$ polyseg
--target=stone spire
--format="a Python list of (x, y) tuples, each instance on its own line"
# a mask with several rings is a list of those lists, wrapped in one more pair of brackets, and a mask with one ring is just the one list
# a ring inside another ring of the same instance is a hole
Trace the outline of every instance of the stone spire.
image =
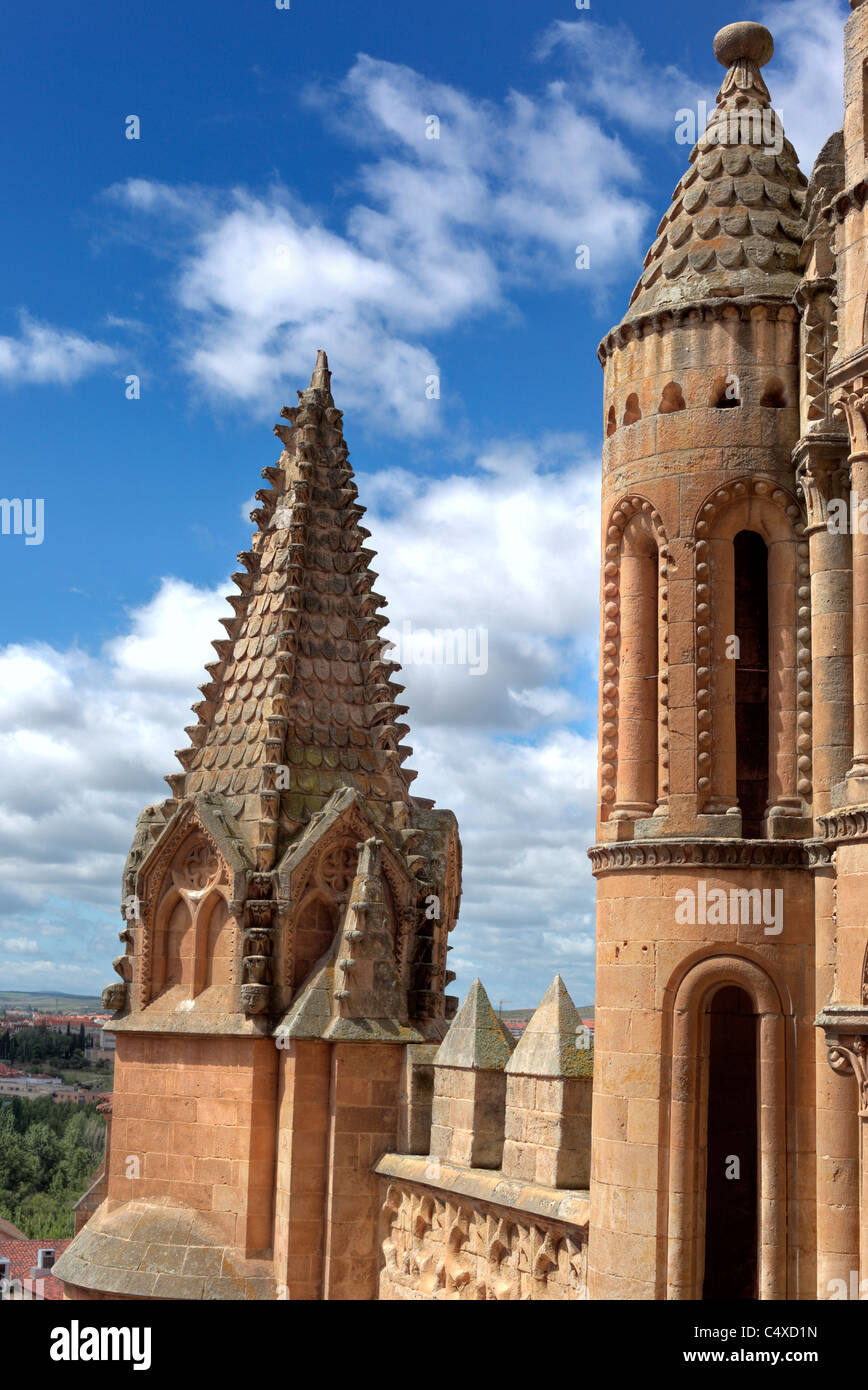
[(250, 514), (257, 527), (250, 550), (238, 556), (245, 569), (232, 577), (241, 593), (229, 597), (235, 616), (222, 620), (228, 637), (213, 643), (218, 659), (207, 667), (211, 679), (201, 687), (204, 699), (193, 707), (199, 723), (187, 729), (192, 745), (176, 754), (185, 771), (167, 778), (175, 799), (217, 792), (253, 843), (258, 870), (268, 871), (300, 829), (339, 786), (351, 783), (380, 804), (408, 803), (412, 772), (401, 766), (412, 751), (401, 743), (409, 727), (399, 721), (408, 708), (395, 702), (403, 688), (392, 679), (399, 666), (384, 657), (385, 599), (374, 592), (373, 551), (363, 544), (371, 534), (359, 523), (365, 510), (359, 503), (342, 431), (342, 413), (334, 407), (326, 353), (320, 350), (308, 390), (298, 392), (299, 404), (280, 413), (290, 423), (274, 426), (284, 448), (277, 464), (262, 471), (269, 485), (256, 493), (260, 506)]
[(588, 1077), (593, 1073), (589, 1051), (578, 1046), (578, 1031), (581, 1026), (581, 1019), (561, 977), (556, 975), (540, 1004), (528, 1023), (506, 1067), (507, 1073), (530, 1074), (540, 1077)]
[(515, 1044), (510, 1033), (495, 1013), (481, 981), (477, 978), (472, 983), (435, 1058), (435, 1065), (486, 1070), (502, 1070), (512, 1054)]
[(631, 298), (627, 320), (663, 309), (682, 306), (713, 297), (769, 296), (790, 300), (799, 281), (798, 262), (804, 230), (803, 207), (806, 182), (760, 71), (773, 55), (773, 36), (760, 24), (741, 22), (724, 27), (714, 39), (714, 54), (727, 71), (718, 95), (716, 108), (690, 157), (690, 168), (678, 184), (644, 263), (645, 267)]

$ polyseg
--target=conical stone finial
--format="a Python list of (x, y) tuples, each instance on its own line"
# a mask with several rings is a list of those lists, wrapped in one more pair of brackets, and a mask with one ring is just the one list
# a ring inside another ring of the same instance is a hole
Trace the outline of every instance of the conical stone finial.
[(581, 1025), (581, 1019), (561, 977), (557, 974), (527, 1026), (506, 1066), (507, 1073), (528, 1074), (541, 1077), (571, 1077), (591, 1075), (589, 1052), (577, 1046), (577, 1031)]
[(773, 38), (765, 27), (748, 21), (725, 26), (714, 39), (714, 53), (726, 69), (713, 114), (690, 154), (690, 166), (678, 184), (644, 262), (644, 270), (632, 294), (626, 323), (662, 310), (751, 295), (790, 303), (800, 279), (799, 260), (805, 228), (803, 209), (806, 180), (799, 167), (796, 153), (785, 134), (781, 114), (774, 109), (760, 69), (774, 54)]
[(765, 26), (751, 21), (741, 21), (727, 25), (716, 34), (713, 43), (714, 54), (720, 64), (727, 68), (739, 61), (752, 61), (759, 67), (765, 66), (773, 56), (774, 50), (773, 36)]
[(477, 977), (468, 991), (450, 1026), (449, 1030), (434, 1059), (434, 1065), (499, 1071), (503, 1069), (510, 1057), (514, 1046), (510, 1035), (496, 1015), (481, 981)]

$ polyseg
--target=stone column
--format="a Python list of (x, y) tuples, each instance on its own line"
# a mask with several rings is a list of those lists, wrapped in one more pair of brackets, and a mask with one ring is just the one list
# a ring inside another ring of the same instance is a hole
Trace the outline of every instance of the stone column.
[[(829, 525), (829, 502), (838, 498), (849, 504), (849, 471), (846, 464), (847, 438), (826, 434), (803, 437), (794, 453), (798, 486), (805, 500), (807, 515), (806, 533), (810, 550), (811, 602), (812, 708), (807, 724), (813, 728), (813, 809), (815, 822), (831, 808), (833, 788), (843, 782), (851, 765), (853, 750), (853, 707), (851, 539), (848, 531)], [(803, 717), (800, 711), (798, 727), (803, 728)]]
[(832, 411), (837, 417), (846, 419), (852, 450), (849, 458), (852, 489), (848, 511), (852, 535), (853, 614), (853, 762), (848, 774), (847, 800), (851, 805), (868, 801), (868, 531), (864, 535), (860, 528), (861, 504), (868, 499), (868, 377), (860, 377), (837, 397)]
[[(851, 1221), (851, 1238), (858, 1234), (858, 1245), (852, 1246), (851, 1255), (859, 1257), (852, 1267), (857, 1273), (856, 1287), (860, 1288), (863, 1280), (868, 1278), (868, 1009), (865, 1005), (851, 1006), (833, 1004), (826, 1007), (818, 1014), (817, 1025), (824, 1030), (830, 1068), (838, 1075), (856, 1078), (856, 1095), (851, 1094), (851, 1104), (858, 1112), (858, 1211), (854, 1229)], [(834, 1277), (845, 1280), (850, 1297), (851, 1270), (844, 1271), (844, 1261)]]
[(657, 562), (655, 554), (625, 554), (621, 564), (621, 632), (619, 662), (619, 733), (617, 775), (617, 797), (613, 810), (613, 819), (630, 819), (651, 815), (657, 803), (657, 682), (658, 639)]

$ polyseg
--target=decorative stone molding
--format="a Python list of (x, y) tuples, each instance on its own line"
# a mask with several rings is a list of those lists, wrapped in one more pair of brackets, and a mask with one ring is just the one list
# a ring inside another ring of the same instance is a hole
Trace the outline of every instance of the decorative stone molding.
[(830, 842), (838, 842), (846, 840), (861, 840), (868, 839), (868, 806), (855, 806), (830, 812), (818, 818), (818, 824), (824, 839)]
[(715, 322), (735, 318), (746, 322), (761, 317), (770, 322), (779, 321), (796, 322), (798, 310), (791, 303), (782, 303), (780, 299), (762, 295), (744, 295), (737, 299), (713, 298), (699, 299), (661, 312), (641, 314), (624, 322), (610, 331), (598, 346), (597, 355), (601, 365), (620, 348), (633, 341), (638, 341), (653, 334), (663, 334), (686, 323)]
[(802, 279), (793, 299), (802, 312), (802, 338), (801, 349), (805, 370), (806, 415), (808, 420), (826, 420), (831, 413), (826, 372), (837, 350), (838, 341), (837, 322), (837, 282), (831, 278), (819, 278), (814, 280)]
[(823, 1029), (827, 1048), (827, 1059), (832, 1070), (839, 1075), (855, 1075), (859, 1089), (859, 1116), (868, 1120), (868, 1011), (863, 1002), (861, 1006), (828, 1005), (817, 1015), (816, 1026)]
[(630, 519), (639, 514), (647, 518), (657, 545), (659, 581), (659, 617), (663, 634), (660, 654), (661, 664), (659, 680), (664, 689), (660, 699), (659, 719), (661, 727), (658, 749), (662, 773), (658, 801), (664, 804), (668, 796), (669, 739), (668, 722), (668, 591), (666, 587), (669, 556), (667, 539), (660, 514), (648, 500), (633, 494), (614, 503), (606, 530), (603, 576), (602, 691), (600, 764), (601, 798), (605, 815), (617, 798), (618, 709), (620, 669), (621, 594), (620, 583), (624, 533)]
[(587, 851), (594, 874), (611, 870), (663, 867), (708, 866), (743, 868), (806, 868), (811, 865), (805, 842), (796, 840), (684, 839), (624, 842), (592, 846)]
[(386, 1154), (374, 1170), (384, 1179), (379, 1300), (469, 1301), (586, 1300), (588, 1194), (507, 1181), (500, 1172), (483, 1173), (434, 1162), (431, 1158)]
[(868, 193), (868, 183), (864, 180), (859, 180), (849, 188), (840, 193), (827, 205), (820, 210), (819, 217), (831, 224), (839, 224), (843, 222), (851, 211), (861, 211), (865, 204)]
[(713, 711), (711, 647), (711, 599), (709, 579), (709, 540), (713, 538), (716, 517), (728, 504), (753, 497), (767, 500), (785, 512), (797, 544), (797, 573), (795, 622), (797, 639), (796, 682), (798, 765), (797, 791), (801, 797), (809, 798), (812, 790), (812, 708), (809, 546), (805, 539), (806, 528), (802, 511), (793, 495), (769, 479), (752, 477), (739, 479), (716, 488), (701, 506), (694, 521), (695, 551), (696, 716), (697, 728), (696, 779), (699, 811), (703, 810), (714, 791), (712, 784)]

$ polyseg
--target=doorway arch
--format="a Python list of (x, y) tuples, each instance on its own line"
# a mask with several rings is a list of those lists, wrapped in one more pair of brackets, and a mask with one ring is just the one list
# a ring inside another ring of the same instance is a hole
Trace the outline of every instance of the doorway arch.
[(792, 1013), (765, 968), (752, 959), (732, 954), (719, 954), (701, 960), (689, 967), (675, 990), (671, 1018), (672, 1045), (669, 1132), (667, 1299), (702, 1299), (705, 1277), (709, 1070), (712, 1036), (712, 1003), (720, 990), (733, 989), (746, 996), (755, 1023), (756, 1225), (756, 1297), (762, 1300), (787, 1298), (788, 1141), (786, 1019)]

